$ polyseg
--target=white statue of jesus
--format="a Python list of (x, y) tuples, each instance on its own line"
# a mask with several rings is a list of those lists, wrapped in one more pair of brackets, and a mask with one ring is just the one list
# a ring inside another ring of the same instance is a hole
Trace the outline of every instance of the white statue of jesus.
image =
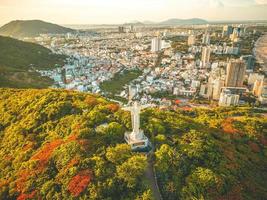
[(147, 105), (141, 106), (135, 100), (132, 107), (127, 107), (123, 109), (131, 112), (131, 116), (132, 126), (133, 130), (130, 137), (131, 137), (132, 140), (140, 140), (144, 139), (144, 135), (142, 130), (140, 130), (140, 116), (141, 110), (150, 106), (151, 105)]

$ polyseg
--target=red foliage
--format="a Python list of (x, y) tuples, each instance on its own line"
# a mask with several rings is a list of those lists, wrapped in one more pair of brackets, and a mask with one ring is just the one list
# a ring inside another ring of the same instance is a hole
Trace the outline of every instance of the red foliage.
[(260, 151), (260, 146), (259, 148), (258, 144), (255, 143), (250, 141), (248, 144), (253, 152), (255, 153), (259, 153)]
[(79, 159), (77, 158), (73, 158), (68, 164), (66, 167), (66, 169), (68, 169), (79, 163)]
[(84, 170), (80, 172), (75, 176), (71, 179), (68, 185), (68, 189), (72, 196), (77, 197), (82, 193), (90, 182), (92, 178), (92, 172), (89, 170)]
[(21, 192), (25, 192), (24, 191), (25, 184), (28, 179), (28, 177), (32, 176), (35, 173), (28, 170), (24, 170), (19, 172), (19, 177), (16, 181), (16, 187), (17, 191)]
[(5, 158), (4, 159), (7, 161), (12, 161), (14, 159), (11, 155), (7, 155), (3, 157)]
[(98, 105), (96, 104), (98, 103), (96, 98), (91, 96), (87, 96), (85, 100), (85, 103), (92, 106)]
[(0, 188), (2, 188), (4, 186), (8, 185), (10, 182), (10, 180), (0, 179)]
[[(26, 170), (21, 170), (18, 174), (18, 178), (16, 181), (16, 185), (17, 191), (23, 193), (25, 189), (25, 183), (27, 182), (28, 178), (37, 175), (38, 173), (42, 173), (45, 169), (55, 149), (59, 147), (60, 145), (65, 144), (69, 142), (76, 141), (81, 145), (89, 144), (88, 143), (87, 139), (86, 141), (81, 140), (77, 141), (77, 135), (73, 134), (68, 137), (66, 141), (59, 139), (51, 142), (44, 145), (41, 150), (31, 157), (31, 160), (37, 160), (38, 162), (36, 166), (32, 171)], [(77, 164), (80, 161), (76, 158), (75, 158), (70, 161), (70, 162), (66, 168), (67, 169)], [(80, 188), (82, 188), (83, 184), (90, 181), (91, 180), (91, 176), (87, 175), (89, 178), (84, 177), (86, 176), (82, 172), (83, 177)], [(22, 199), (29, 198), (26, 194), (21, 194), (20, 197)], [(77, 188), (80, 185), (78, 184)], [(75, 191), (79, 189), (74, 190)]]
[(227, 118), (222, 124), (223, 131), (226, 133), (233, 134), (238, 133), (238, 130), (233, 127), (233, 121), (235, 121), (231, 118)]
[(71, 142), (76, 140), (77, 139), (77, 135), (73, 134), (68, 137), (67, 142)]
[(181, 103), (181, 100), (176, 100), (173, 102), (177, 105)]
[(111, 104), (107, 105), (107, 107), (111, 112), (115, 112), (119, 110), (119, 105), (117, 104)]
[(36, 191), (34, 191), (29, 194), (20, 194), (17, 199), (18, 200), (23, 200), (34, 199), (36, 194)]
[(24, 192), (25, 184), (27, 182), (28, 178), (39, 173), (42, 173), (46, 167), (52, 154), (54, 150), (62, 144), (64, 143), (64, 141), (60, 139), (49, 143), (45, 144), (42, 149), (32, 156), (31, 160), (36, 160), (38, 161), (37, 165), (34, 170), (31, 171), (27, 170), (21, 170), (18, 175), (19, 178), (16, 181), (16, 185), (17, 191), (22, 192)]
[(46, 166), (49, 161), (50, 158), (54, 150), (62, 144), (64, 143), (64, 141), (60, 139), (59, 139), (49, 143), (45, 144), (41, 151), (40, 151), (31, 158), (33, 160), (38, 160), (38, 167), (37, 171), (42, 172)]
[(185, 106), (180, 108), (184, 111), (192, 111), (193, 109), (192, 108), (188, 106)]

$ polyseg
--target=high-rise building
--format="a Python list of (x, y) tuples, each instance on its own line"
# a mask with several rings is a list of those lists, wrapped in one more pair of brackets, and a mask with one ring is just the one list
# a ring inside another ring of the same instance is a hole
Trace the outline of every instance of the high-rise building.
[(239, 104), (239, 97), (240, 99), (239, 95), (233, 94), (231, 94), (231, 91), (227, 89), (225, 89), (221, 92), (219, 102), (219, 106), (235, 106)]
[(206, 97), (210, 99), (217, 100), (219, 100), (221, 92), (222, 87), (224, 87), (224, 79), (223, 81), (220, 77), (212, 78), (214, 77), (210, 77), (208, 81), (207, 88), (207, 93)]
[(210, 34), (209, 33), (205, 33), (204, 35), (203, 33), (202, 42), (204, 44), (209, 45), (210, 43)]
[(195, 44), (196, 39), (194, 35), (190, 35), (188, 38), (188, 45), (191, 46)]
[(240, 53), (240, 48), (238, 47), (229, 46), (225, 47), (225, 48), (223, 53), (226, 54), (235, 55), (239, 55)]
[(199, 95), (203, 97), (207, 97), (207, 94), (208, 84), (201, 84), (200, 88)]
[(202, 67), (207, 67), (207, 65), (208, 65), (210, 60), (211, 48), (209, 47), (203, 47), (202, 50), (202, 61), (201, 59), (202, 63)]
[(256, 81), (260, 81), (264, 79), (264, 75), (263, 74), (255, 73), (250, 73), (248, 79), (248, 85), (250, 86), (254, 86), (256, 82)]
[(258, 77), (260, 78), (256, 80), (254, 84), (253, 91), (254, 95), (259, 96), (257, 97), (263, 96), (267, 98), (267, 79), (263, 77), (264, 78), (260, 77)]
[(233, 27), (231, 26), (224, 26), (223, 29), (223, 36), (228, 36), (226, 37), (230, 36), (233, 32)]
[(246, 70), (252, 72), (254, 71), (255, 59), (253, 55), (245, 55), (247, 56), (242, 56), (241, 59), (245, 61), (244, 62), (246, 63)]
[(219, 78), (215, 80), (213, 84), (213, 91), (212, 98), (215, 100), (219, 100), (222, 88), (224, 85), (224, 80), (223, 80), (220, 78)]
[(130, 25), (129, 28), (129, 32), (134, 32), (135, 31), (135, 27), (132, 25)]
[(237, 30), (233, 31), (233, 32), (230, 36), (231, 41), (236, 42), (238, 41), (239, 37), (239, 32)]
[(254, 95), (258, 97), (260, 96), (261, 90), (260, 92), (261, 84), (262, 80), (258, 79), (254, 82), (253, 86), (253, 90), (252, 90)]
[(246, 66), (243, 60), (238, 59), (236, 60), (230, 60), (230, 61), (227, 66), (227, 71), (225, 85), (227, 87), (242, 87), (243, 85), (244, 78), (245, 76)]
[(119, 26), (118, 28), (118, 32), (121, 33), (125, 33), (125, 28), (123, 26)]
[(153, 52), (157, 52), (161, 50), (162, 42), (160, 37), (156, 37), (152, 39), (151, 46), (151, 51)]

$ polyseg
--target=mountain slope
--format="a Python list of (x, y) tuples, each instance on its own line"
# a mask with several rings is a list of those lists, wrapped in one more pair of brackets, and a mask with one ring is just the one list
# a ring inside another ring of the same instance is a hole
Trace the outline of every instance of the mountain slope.
[(26, 21), (20, 20), (15, 20), (17, 21), (12, 21), (5, 25), (0, 28), (0, 35), (6, 36), (17, 37), (15, 38), (31, 37), (35, 37), (40, 35), (41, 34), (45, 34), (49, 33), (56, 34), (62, 34), (70, 32), (76, 32), (72, 29), (66, 28), (58, 25), (46, 22), (39, 20), (24, 20)]
[(117, 105), (109, 102), (98, 96), (68, 91), (46, 90), (20, 90), (0, 89), (0, 154), (1, 158), (0, 163), (0, 199), (79, 199), (135, 199), (143, 194), (149, 195), (148, 189), (142, 179), (142, 175), (146, 167), (146, 156), (139, 154), (133, 154), (128, 145), (124, 144), (123, 138), (125, 127), (117, 122), (116, 115), (121, 115)]
[(30, 87), (46, 87), (51, 85), (51, 80), (41, 77), (34, 72), (29, 72), (30, 69), (42, 69), (53, 68), (57, 64), (62, 65), (64, 62), (65, 56), (53, 54), (50, 50), (40, 45), (35, 44), (21, 41), (7, 37), (0, 36), (0, 83), (0, 87), (17, 87), (21, 88)]
[[(131, 151), (124, 141), (124, 132), (131, 129), (130, 113), (121, 110), (119, 106), (106, 100), (101, 97), (86, 93), (58, 90), (34, 90), (0, 89), (0, 158), (0, 199), (108, 199), (112, 200), (137, 199), (152, 200), (152, 194), (143, 175), (147, 166), (146, 156)], [(195, 199), (219, 200), (230, 199), (266, 199), (267, 193), (266, 185), (267, 175), (266, 169), (267, 163), (267, 119), (261, 116), (257, 111), (250, 108), (229, 108), (205, 109), (165, 111), (155, 108), (145, 110), (141, 116), (141, 126), (145, 133), (156, 146), (155, 161), (159, 187), (164, 200), (182, 199), (180, 200)]]

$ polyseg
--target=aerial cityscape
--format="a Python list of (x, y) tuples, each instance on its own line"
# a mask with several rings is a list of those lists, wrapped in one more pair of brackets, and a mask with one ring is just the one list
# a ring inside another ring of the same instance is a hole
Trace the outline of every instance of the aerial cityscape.
[[(242, 24), (230, 25), (201, 25), (178, 27), (167, 26), (153, 27), (143, 27), (139, 25), (135, 26), (131, 25), (120, 26), (116, 29), (102, 29), (96, 32), (79, 33), (53, 36), (45, 34), (35, 38), (35, 42), (49, 48), (54, 52), (69, 56), (67, 63), (63, 66), (49, 70), (41, 70), (37, 71), (43, 76), (47, 76), (54, 80), (53, 87), (96, 93), (115, 99), (127, 100), (129, 95), (129, 87), (134, 92), (137, 99), (143, 103), (173, 104), (169, 99), (180, 100), (184, 103), (190, 99), (213, 100), (218, 101), (219, 105), (227, 106), (245, 104), (248, 100), (262, 104), (267, 104), (267, 84), (263, 74), (267, 71), (266, 58), (259, 49), (265, 44), (266, 38), (262, 38), (258, 41), (261, 35), (257, 28)], [(166, 97), (166, 101), (162, 101), (162, 97)]]
[(267, 0), (189, 0), (185, 1), (161, 0), (133, 1), (129, 0), (69, 1), (58, 0), (42, 2), (30, 0), (12, 0), (0, 2), (0, 63), (0, 175), (0, 200), (55, 199), (130, 200), (267, 200), (267, 5)]

